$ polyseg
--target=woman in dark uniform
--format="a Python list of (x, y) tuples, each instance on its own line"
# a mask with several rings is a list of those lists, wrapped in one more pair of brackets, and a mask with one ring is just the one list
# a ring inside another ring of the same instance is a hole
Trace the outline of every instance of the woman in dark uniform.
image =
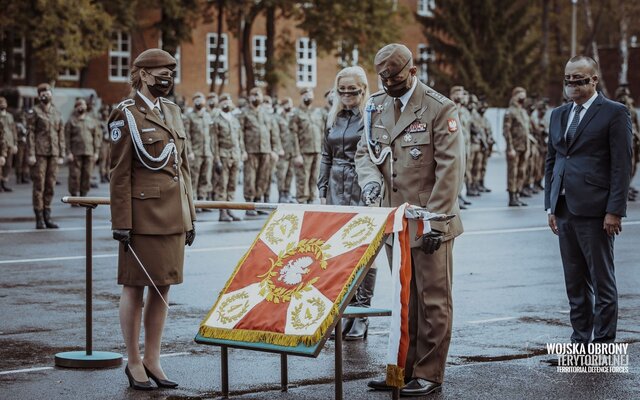
[[(149, 49), (140, 54), (134, 62), (131, 72), (132, 93), (129, 99), (119, 104), (110, 115), (108, 124), (111, 142), (110, 194), (113, 237), (119, 241), (118, 282), (123, 288), (120, 304), (120, 323), (129, 359), (125, 371), (131, 387), (140, 390), (155, 389), (148, 378), (153, 379), (158, 387), (176, 387), (177, 383), (168, 380), (160, 364), (161, 339), (168, 309), (168, 294), (170, 285), (182, 283), (183, 276), (184, 246), (192, 244), (195, 237), (195, 216), (189, 168), (187, 163), (186, 136), (179, 107), (163, 97), (169, 93), (173, 85), (173, 71), (177, 61), (168, 53), (159, 49)], [(145, 327), (144, 359), (140, 356), (139, 345), (142, 318)], [(144, 287), (148, 287), (146, 301), (143, 302)]]
[[(364, 128), (363, 117), (365, 101), (369, 96), (367, 80), (365, 71), (360, 66), (346, 67), (337, 74), (332, 94), (339, 97), (339, 101), (334, 101), (327, 117), (327, 126), (323, 149), (318, 186), (321, 203), (332, 205), (364, 206), (361, 200), (361, 191), (356, 174), (354, 160), (356, 149)], [(371, 268), (356, 293), (350, 304), (365, 307), (370, 307), (374, 289), (377, 269)], [(357, 318), (343, 321), (343, 335), (346, 340), (359, 340), (367, 338), (368, 318)]]

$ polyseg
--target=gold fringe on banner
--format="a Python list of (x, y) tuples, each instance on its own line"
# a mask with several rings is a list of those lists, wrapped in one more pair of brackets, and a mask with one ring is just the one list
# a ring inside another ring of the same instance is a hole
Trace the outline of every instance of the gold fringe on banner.
[(386, 384), (390, 386), (401, 388), (405, 385), (404, 380), (404, 368), (400, 367), (396, 365), (388, 364), (386, 372)]
[[(306, 346), (312, 346), (319, 342), (340, 312), (339, 306), (342, 302), (355, 278), (358, 274), (372, 259), (377, 253), (377, 249), (381, 244), (384, 234), (386, 226), (386, 221), (367, 248), (338, 295), (329, 313), (314, 334), (310, 335), (293, 335), (275, 332), (240, 329), (231, 329), (212, 327), (206, 325), (205, 323), (216, 308), (222, 296), (219, 297), (214, 306), (200, 325), (199, 334), (204, 337), (210, 338), (249, 342), (263, 342), (271, 344), (291, 347), (295, 347), (302, 343)], [(240, 261), (229, 280), (222, 291), (221, 295), (225, 293), (260, 236), (264, 230), (268, 226), (268, 222), (263, 228), (250, 248)]]

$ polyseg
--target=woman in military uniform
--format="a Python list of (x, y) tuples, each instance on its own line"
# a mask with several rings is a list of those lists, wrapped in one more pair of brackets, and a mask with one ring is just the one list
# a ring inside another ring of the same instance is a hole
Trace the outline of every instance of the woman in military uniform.
[[(361, 199), (361, 192), (356, 171), (354, 158), (358, 143), (364, 129), (363, 116), (365, 101), (369, 96), (368, 84), (365, 71), (360, 67), (355, 66), (342, 69), (336, 76), (333, 92), (339, 97), (339, 101), (334, 101), (328, 114), (318, 182), (319, 196), (322, 204), (354, 206), (365, 206)], [(370, 307), (373, 295), (377, 269), (371, 268), (351, 301), (351, 305)], [(343, 324), (343, 335), (346, 340), (360, 340), (366, 338), (368, 327), (368, 322), (367, 318), (346, 319)]]
[[(177, 383), (168, 380), (160, 364), (161, 338), (167, 314), (169, 285), (182, 283), (183, 276), (184, 246), (192, 244), (195, 237), (195, 216), (189, 167), (187, 163), (186, 134), (178, 106), (164, 98), (173, 87), (173, 71), (177, 61), (168, 53), (159, 49), (149, 49), (140, 54), (134, 62), (131, 72), (132, 93), (129, 99), (119, 104), (109, 117), (109, 127), (111, 142), (111, 178), (110, 183), (113, 238), (119, 241), (118, 282), (123, 288), (120, 304), (120, 321), (128, 356), (128, 364), (125, 370), (131, 387), (140, 390), (149, 390), (154, 388), (149, 379), (153, 379), (159, 387), (176, 387)], [(142, 318), (145, 326), (144, 359), (140, 355), (138, 342)], [(143, 304), (144, 287), (149, 286), (146, 300)]]

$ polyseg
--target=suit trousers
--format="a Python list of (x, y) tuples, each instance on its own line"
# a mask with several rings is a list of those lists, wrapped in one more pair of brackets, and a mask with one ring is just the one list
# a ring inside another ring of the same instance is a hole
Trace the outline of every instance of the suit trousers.
[[(405, 369), (405, 380), (420, 378), (439, 383), (443, 382), (446, 362), (451, 338), (453, 314), (452, 291), (452, 267), (453, 261), (452, 252), (454, 239), (442, 243), (440, 249), (432, 254), (426, 254), (419, 248), (411, 248), (412, 268), (412, 276), (410, 285), (409, 314), (409, 344)], [(391, 266), (392, 245), (386, 244), (387, 257)]]
[(571, 340), (575, 342), (588, 343), (592, 337), (594, 342), (613, 342), (616, 337), (617, 319), (618, 313), (617, 292), (614, 269), (614, 237), (607, 234), (603, 227), (603, 217), (585, 217), (573, 215), (567, 208), (565, 196), (560, 196), (556, 208), (556, 215), (559, 234), (559, 243), (564, 272), (566, 289), (570, 306), (570, 318), (573, 329)]
[(33, 207), (37, 210), (50, 209), (55, 187), (58, 169), (57, 156), (44, 156), (36, 155), (36, 164), (31, 168), (33, 185), (32, 197)]

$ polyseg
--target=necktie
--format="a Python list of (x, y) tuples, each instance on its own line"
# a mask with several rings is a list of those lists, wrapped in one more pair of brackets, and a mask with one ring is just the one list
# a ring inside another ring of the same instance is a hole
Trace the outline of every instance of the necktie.
[(398, 98), (397, 97), (394, 101), (394, 110), (395, 122), (397, 122), (398, 121), (401, 114), (402, 105), (403, 105), (401, 100)]
[(580, 114), (582, 110), (584, 107), (581, 105), (576, 105), (575, 109), (575, 113), (567, 132), (566, 136), (566, 140), (567, 146), (568, 148), (570, 146), (580, 121)]
[(164, 119), (162, 114), (161, 113), (159, 108), (158, 107), (154, 107), (152, 110), (154, 114), (158, 117), (160, 121), (164, 122)]

